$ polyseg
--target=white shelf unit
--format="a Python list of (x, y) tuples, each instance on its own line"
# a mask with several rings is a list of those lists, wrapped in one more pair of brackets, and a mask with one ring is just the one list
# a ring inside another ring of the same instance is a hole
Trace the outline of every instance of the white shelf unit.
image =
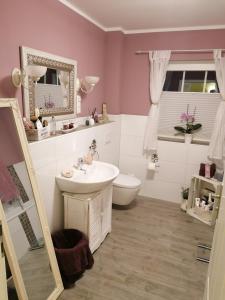
[[(222, 182), (217, 181), (213, 179), (209, 179), (198, 175), (194, 175), (191, 180), (191, 183), (187, 205), (187, 214), (188, 214), (197, 219), (210, 226), (214, 226), (217, 218), (219, 209), (222, 190)], [(211, 194), (214, 201), (213, 208), (211, 211), (206, 211), (202, 208), (201, 207), (197, 207), (196, 204), (195, 199), (197, 198), (201, 198), (202, 194), (204, 190), (208, 190)]]
[(112, 186), (110, 185), (103, 190), (99, 192), (88, 194), (79, 194), (63, 193), (64, 199), (64, 228), (70, 228), (77, 229), (81, 231), (87, 235), (89, 239), (89, 246), (92, 253), (99, 247), (104, 240), (107, 234), (111, 232), (112, 208)]

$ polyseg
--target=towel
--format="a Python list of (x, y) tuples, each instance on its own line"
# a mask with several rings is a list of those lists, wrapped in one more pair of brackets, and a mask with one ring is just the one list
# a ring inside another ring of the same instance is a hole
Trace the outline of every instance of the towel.
[(1, 160), (0, 162), (0, 200), (4, 203), (12, 201), (18, 198), (19, 197), (19, 193), (17, 188), (13, 181), (13, 180), (7, 168)]

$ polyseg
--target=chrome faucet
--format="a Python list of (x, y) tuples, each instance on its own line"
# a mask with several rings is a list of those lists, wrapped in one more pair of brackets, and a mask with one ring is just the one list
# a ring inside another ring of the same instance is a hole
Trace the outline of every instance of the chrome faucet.
[(84, 163), (84, 159), (81, 157), (79, 157), (77, 161), (77, 165), (75, 166), (77, 169), (83, 171), (86, 175), (86, 169), (83, 168)]
[(96, 151), (97, 147), (97, 144), (95, 139), (93, 139), (91, 144), (89, 148), (90, 152), (91, 150), (91, 155), (93, 159), (97, 154), (97, 161), (99, 158), (99, 154), (97, 150)]

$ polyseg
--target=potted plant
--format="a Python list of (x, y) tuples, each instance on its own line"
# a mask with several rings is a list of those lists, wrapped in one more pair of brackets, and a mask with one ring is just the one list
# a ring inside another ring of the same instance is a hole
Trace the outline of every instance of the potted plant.
[(186, 188), (182, 187), (182, 193), (181, 191), (182, 199), (181, 206), (181, 210), (186, 211), (187, 209), (187, 202), (189, 194), (189, 188)]
[(201, 128), (202, 126), (200, 123), (194, 124), (195, 120), (196, 108), (196, 106), (192, 114), (190, 113), (189, 112), (189, 103), (187, 106), (187, 111), (182, 113), (180, 117), (181, 122), (186, 124), (184, 125), (186, 126), (175, 126), (174, 129), (181, 133), (183, 133), (185, 136), (185, 142), (189, 142), (190, 143), (192, 139), (192, 135), (193, 131), (195, 131)]

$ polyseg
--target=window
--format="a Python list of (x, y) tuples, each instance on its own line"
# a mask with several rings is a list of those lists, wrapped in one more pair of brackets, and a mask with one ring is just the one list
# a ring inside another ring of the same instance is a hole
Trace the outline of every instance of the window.
[(47, 84), (56, 85), (60, 85), (60, 80), (58, 78), (58, 70), (49, 68), (47, 68), (47, 70), (46, 74), (39, 79), (40, 80), (36, 82), (39, 84)]
[(177, 133), (173, 126), (183, 125), (180, 122), (180, 115), (187, 110), (187, 105), (189, 105), (190, 112), (193, 112), (196, 106), (196, 113), (195, 118), (197, 123), (202, 123), (202, 128), (194, 133), (194, 138), (204, 141), (209, 141), (211, 136), (212, 131), (218, 106), (221, 100), (218, 85), (216, 78), (215, 67), (213, 63), (195, 63), (197, 62), (190, 63), (184, 62), (186, 63), (172, 63), (169, 65), (164, 86), (162, 95), (160, 101), (159, 135), (162, 138), (175, 138)]
[(203, 93), (218, 93), (219, 91), (218, 84), (216, 78), (216, 72), (214, 71), (167, 71), (165, 82), (163, 89), (163, 91), (189, 92)]

